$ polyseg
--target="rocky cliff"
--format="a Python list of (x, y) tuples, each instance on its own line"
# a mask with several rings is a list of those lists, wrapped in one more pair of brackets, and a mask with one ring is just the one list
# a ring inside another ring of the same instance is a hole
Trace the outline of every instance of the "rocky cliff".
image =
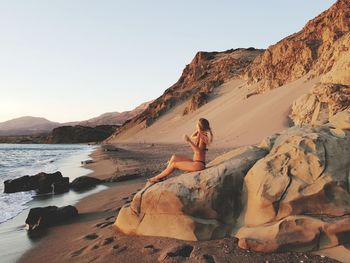
[[(303, 98), (294, 104), (291, 117), (295, 123), (310, 123), (313, 115), (315, 119), (322, 119), (321, 123), (326, 122), (331, 115), (348, 108), (349, 103), (348, 99), (350, 60), (350, 0), (338, 0), (334, 5), (306, 24), (300, 31), (285, 38), (265, 50), (244, 49), (232, 50), (224, 52), (199, 52), (190, 64), (186, 66), (178, 82), (168, 89), (141, 114), (132, 119), (120, 128), (111, 140), (124, 139), (150, 125), (180, 102), (188, 101), (188, 105), (183, 110), (183, 115), (189, 114), (210, 101), (212, 91), (224, 82), (235, 77), (245, 79), (248, 83), (243, 88), (250, 91), (249, 95), (255, 95), (301, 79), (305, 81), (313, 79), (320, 79), (321, 81), (308, 96)], [(128, 134), (127, 130), (133, 131)]]
[[(331, 71), (332, 69), (344, 71), (340, 65), (346, 64), (342, 59), (342, 54), (350, 49), (348, 44), (350, 27), (350, 0), (338, 0), (333, 6), (308, 22), (301, 31), (289, 36), (268, 48), (265, 52), (258, 56), (245, 72), (245, 77), (249, 83), (258, 83), (260, 92), (275, 88), (297, 79), (309, 73), (312, 77), (321, 75)], [(329, 78), (336, 75), (330, 73)], [(334, 83), (334, 79), (330, 82)], [(349, 63), (347, 67), (349, 70)]]
[(246, 67), (254, 60), (257, 55), (261, 54), (263, 50), (251, 48), (247, 49), (233, 49), (222, 52), (198, 52), (195, 56), (191, 63), (187, 65), (183, 71), (181, 76), (177, 82), (169, 88), (159, 97), (151, 103), (148, 106), (143, 112), (124, 124), (115, 136), (129, 129), (138, 125), (142, 127), (148, 127), (161, 116), (179, 103), (189, 99), (189, 103), (183, 113), (183, 115), (195, 110), (207, 102), (214, 89), (228, 80), (239, 76)]
[(49, 134), (47, 138), (46, 143), (51, 143), (55, 144), (62, 143), (79, 143), (98, 142), (102, 141), (110, 136), (118, 127), (114, 125), (102, 125), (94, 127), (90, 127), (77, 125), (78, 126), (64, 126), (56, 128)]
[(327, 122), (330, 117), (340, 111), (346, 110), (350, 110), (350, 33), (346, 33), (345, 35), (335, 42), (333, 46), (321, 55), (317, 63), (317, 74), (321, 74), (323, 72), (328, 72), (322, 76), (320, 83), (316, 84), (311, 91), (311, 92), (302, 96), (293, 103), (292, 109), (291, 118), (295, 124), (320, 124)]

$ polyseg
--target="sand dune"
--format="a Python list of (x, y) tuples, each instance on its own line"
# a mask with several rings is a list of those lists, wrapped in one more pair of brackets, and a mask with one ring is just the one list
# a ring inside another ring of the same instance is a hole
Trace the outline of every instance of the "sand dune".
[(182, 142), (182, 135), (191, 133), (195, 126), (197, 119), (201, 117), (207, 118), (210, 122), (214, 132), (215, 140), (212, 147), (235, 147), (243, 145), (258, 143), (264, 137), (280, 131), (289, 126), (289, 119), (290, 109), (293, 101), (303, 94), (307, 93), (314, 84), (318, 82), (318, 78), (309, 80), (305, 77), (274, 90), (261, 94), (254, 95), (247, 98), (245, 96), (254, 90), (256, 86), (247, 86), (245, 81), (237, 79), (227, 82), (218, 88), (211, 101), (196, 111), (185, 116), (181, 116), (183, 111), (188, 102), (187, 101), (177, 106), (161, 117), (154, 124), (147, 128), (139, 127), (133, 127), (111, 142), (138, 142), (177, 143)]

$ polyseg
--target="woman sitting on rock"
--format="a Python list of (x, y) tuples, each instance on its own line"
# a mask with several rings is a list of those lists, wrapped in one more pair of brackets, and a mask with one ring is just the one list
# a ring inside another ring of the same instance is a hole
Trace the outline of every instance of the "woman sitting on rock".
[[(184, 135), (184, 139), (191, 147), (194, 153), (193, 159), (183, 156), (174, 154), (168, 162), (166, 169), (160, 173), (160, 174), (149, 179), (149, 182), (155, 183), (160, 181), (164, 178), (172, 173), (176, 169), (184, 171), (190, 171), (190, 172), (203, 170), (205, 167), (205, 156), (207, 149), (207, 145), (212, 142), (213, 138), (213, 134), (211, 128), (207, 119), (200, 118), (198, 122), (196, 131), (192, 134), (190, 139), (187, 135)], [(208, 132), (211, 135), (209, 140)]]

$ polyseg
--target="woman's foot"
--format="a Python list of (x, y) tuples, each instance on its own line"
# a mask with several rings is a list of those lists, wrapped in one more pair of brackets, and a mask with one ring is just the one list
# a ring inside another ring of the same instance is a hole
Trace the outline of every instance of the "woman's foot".
[(153, 177), (149, 179), (148, 178), (148, 182), (155, 183), (159, 182), (163, 180), (163, 178), (157, 178), (156, 176), (154, 177)]

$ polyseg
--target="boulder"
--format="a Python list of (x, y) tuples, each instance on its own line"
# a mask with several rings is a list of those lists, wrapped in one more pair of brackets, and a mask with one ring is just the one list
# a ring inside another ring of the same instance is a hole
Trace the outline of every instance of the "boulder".
[(227, 153), (225, 157), (209, 163), (208, 168), (202, 171), (183, 174), (156, 184), (148, 184), (134, 196), (133, 201), (121, 209), (114, 226), (120, 231), (127, 234), (170, 237), (187, 240), (206, 240), (229, 236), (242, 210), (241, 194), (244, 176), (257, 160), (267, 154), (266, 150), (256, 147), (244, 147), (240, 150), (236, 150), (232, 153)]
[(38, 193), (47, 193), (52, 192), (52, 184), (58, 182), (62, 182), (63, 178), (62, 174), (58, 171), (50, 174), (48, 173), (39, 173), (33, 176), (23, 176), (19, 178), (4, 181), (4, 193), (12, 193), (17, 192), (34, 190), (38, 190)]
[(340, 112), (330, 118), (329, 122), (331, 126), (337, 129), (346, 130), (350, 130), (350, 111), (342, 111), (344, 112)]
[(73, 180), (71, 184), (70, 185), (71, 188), (78, 191), (84, 190), (95, 186), (105, 181), (92, 177), (86, 176), (82, 176)]
[(54, 183), (52, 184), (53, 190), (54, 193), (57, 194), (61, 193), (68, 192), (70, 188), (69, 179), (68, 177), (63, 177), (63, 180), (59, 182)]
[(4, 193), (12, 193), (24, 191), (28, 191), (37, 189), (38, 181), (37, 182), (37, 177), (27, 175), (19, 178), (8, 180), (4, 181)]
[(321, 125), (327, 123), (331, 117), (339, 112), (343, 111), (350, 110), (350, 86), (343, 85), (339, 84), (329, 84), (319, 83), (313, 87), (310, 93), (303, 95), (295, 101), (293, 103), (292, 108), (292, 112), (290, 117), (293, 121), (295, 125), (302, 125), (306, 124)]
[(48, 174), (44, 173), (40, 173), (34, 176), (38, 177), (38, 183), (37, 192), (40, 193), (52, 193), (53, 189), (52, 184), (64, 181), (62, 174), (59, 172), (54, 172), (56, 173)]
[(58, 208), (57, 206), (40, 207), (30, 209), (29, 213), (25, 222), (27, 226), (28, 232), (33, 233), (39, 231), (45, 228), (59, 224), (78, 215), (78, 210), (73, 206), (70, 205)]
[(269, 154), (257, 162), (249, 171), (244, 179), (245, 192), (247, 197), (244, 210), (244, 225), (236, 235), (239, 239), (239, 245), (243, 248), (266, 252), (289, 250), (296, 248), (307, 250), (322, 248), (338, 245), (345, 240), (350, 241), (349, 231), (350, 227), (350, 196), (349, 192), (350, 160), (350, 131), (344, 131), (345, 135), (343, 138), (333, 135), (328, 125), (316, 128), (312, 128), (308, 126), (291, 128), (281, 134), (276, 140)]

